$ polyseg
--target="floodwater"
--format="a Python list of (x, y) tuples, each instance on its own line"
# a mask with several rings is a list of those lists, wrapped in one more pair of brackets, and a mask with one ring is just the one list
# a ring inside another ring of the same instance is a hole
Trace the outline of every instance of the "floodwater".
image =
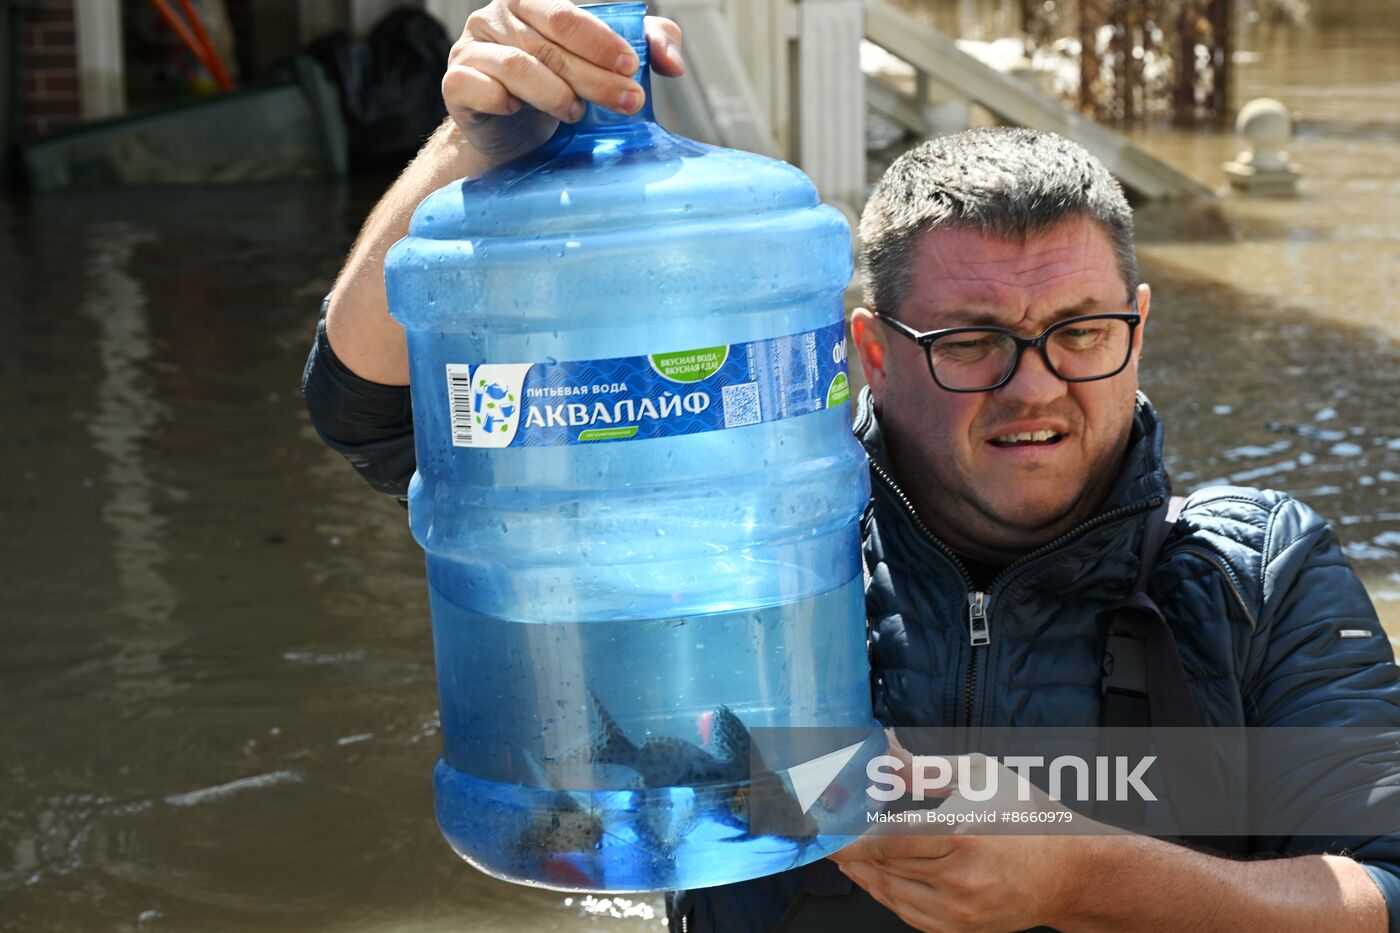
[[(1169, 458), (1180, 490), (1220, 480), (1283, 489), (1305, 500), (1331, 520), (1397, 645), (1400, 637), (1400, 223), (1393, 207), (1400, 192), (1400, 1), (1362, 0), (1320, 8), (1308, 29), (1262, 24), (1245, 32), (1236, 55), (1236, 101), (1273, 96), (1294, 112), (1296, 135), (1287, 150), (1303, 174), (1297, 198), (1228, 197), (1190, 209), (1155, 204), (1137, 211), (1140, 264), (1154, 291), (1144, 386), (1167, 415)], [(1224, 184), (1222, 165), (1240, 150), (1233, 133), (1190, 133), (1157, 129), (1129, 134), (1156, 154), (1212, 185)]]
[[(456, 860), (433, 826), (429, 778), (439, 739), (422, 560), (398, 505), (373, 493), (312, 435), (295, 389), (319, 302), (375, 191), (331, 185), (188, 192), (118, 192), (0, 203), (0, 371), (6, 427), (1, 473), (0, 697), (0, 930), (85, 930), (659, 930), (659, 904), (648, 897), (601, 903), (492, 882)], [(1143, 382), (1166, 418), (1170, 459), (1179, 490), (1222, 479), (1297, 492), (1332, 520), (1393, 634), (1400, 630), (1400, 224), (1391, 207), (1400, 192), (1400, 34), (1342, 25), (1320, 33), (1276, 33), (1240, 75), (1244, 86), (1275, 92), (1304, 115), (1293, 153), (1306, 175), (1301, 199), (1142, 209), (1142, 267), (1155, 292)], [(1147, 144), (1214, 184), (1230, 138), (1149, 134)]]

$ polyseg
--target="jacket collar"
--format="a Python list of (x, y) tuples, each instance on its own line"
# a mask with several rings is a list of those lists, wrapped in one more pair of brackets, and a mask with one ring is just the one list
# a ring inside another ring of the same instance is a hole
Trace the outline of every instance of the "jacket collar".
[[(1159, 418), (1147, 397), (1141, 391), (1137, 395), (1132, 429), (1123, 465), (1109, 495), (1097, 514), (1102, 514), (1156, 497), (1164, 498), (1170, 495), (1170, 481), (1163, 458), (1163, 431)], [(870, 459), (897, 482), (904, 482), (896, 474), (890, 462), (879, 423), (874, 411), (872, 393), (867, 385), (860, 393), (853, 431), (865, 448)]]

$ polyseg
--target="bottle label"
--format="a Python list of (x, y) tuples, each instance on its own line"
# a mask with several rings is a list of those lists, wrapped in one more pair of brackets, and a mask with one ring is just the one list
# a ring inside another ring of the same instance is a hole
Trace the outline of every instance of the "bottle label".
[(751, 342), (603, 360), (532, 363), (448, 364), (446, 368), (452, 442), (457, 447), (489, 448), (547, 446), (656, 438), (743, 427), (812, 413), (846, 403), (850, 397), (844, 321), (814, 330)]

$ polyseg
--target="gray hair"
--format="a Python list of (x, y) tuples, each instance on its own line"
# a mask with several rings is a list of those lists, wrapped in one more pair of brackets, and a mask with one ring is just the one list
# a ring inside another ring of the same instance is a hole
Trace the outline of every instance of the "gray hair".
[(872, 308), (891, 314), (899, 310), (908, 290), (913, 255), (923, 234), (931, 229), (969, 228), (1007, 241), (1022, 241), (1073, 217), (1084, 216), (1098, 222), (1109, 236), (1123, 280), (1130, 292), (1137, 284), (1132, 214), (1121, 187), (1099, 160), (1077, 144), (1052, 133), (1016, 128), (979, 128), (927, 141), (898, 158), (880, 180), (862, 214), (860, 225), (861, 246), (859, 264), (867, 301)]

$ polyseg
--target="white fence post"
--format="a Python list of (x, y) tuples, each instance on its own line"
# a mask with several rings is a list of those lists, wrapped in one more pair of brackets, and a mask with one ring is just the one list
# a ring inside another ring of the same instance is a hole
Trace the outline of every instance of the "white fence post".
[(94, 119), (123, 113), (126, 108), (123, 58), (121, 5), (110, 0), (78, 0), (74, 8), (81, 110), (84, 119)]
[(859, 62), (860, 42), (864, 34), (864, 5), (862, 0), (803, 0), (798, 7), (798, 82), (793, 90), (798, 100), (798, 143), (796, 155), (803, 170), (812, 177), (824, 199), (843, 209), (851, 217), (856, 217), (864, 201), (866, 185), (865, 118), (864, 82)]

